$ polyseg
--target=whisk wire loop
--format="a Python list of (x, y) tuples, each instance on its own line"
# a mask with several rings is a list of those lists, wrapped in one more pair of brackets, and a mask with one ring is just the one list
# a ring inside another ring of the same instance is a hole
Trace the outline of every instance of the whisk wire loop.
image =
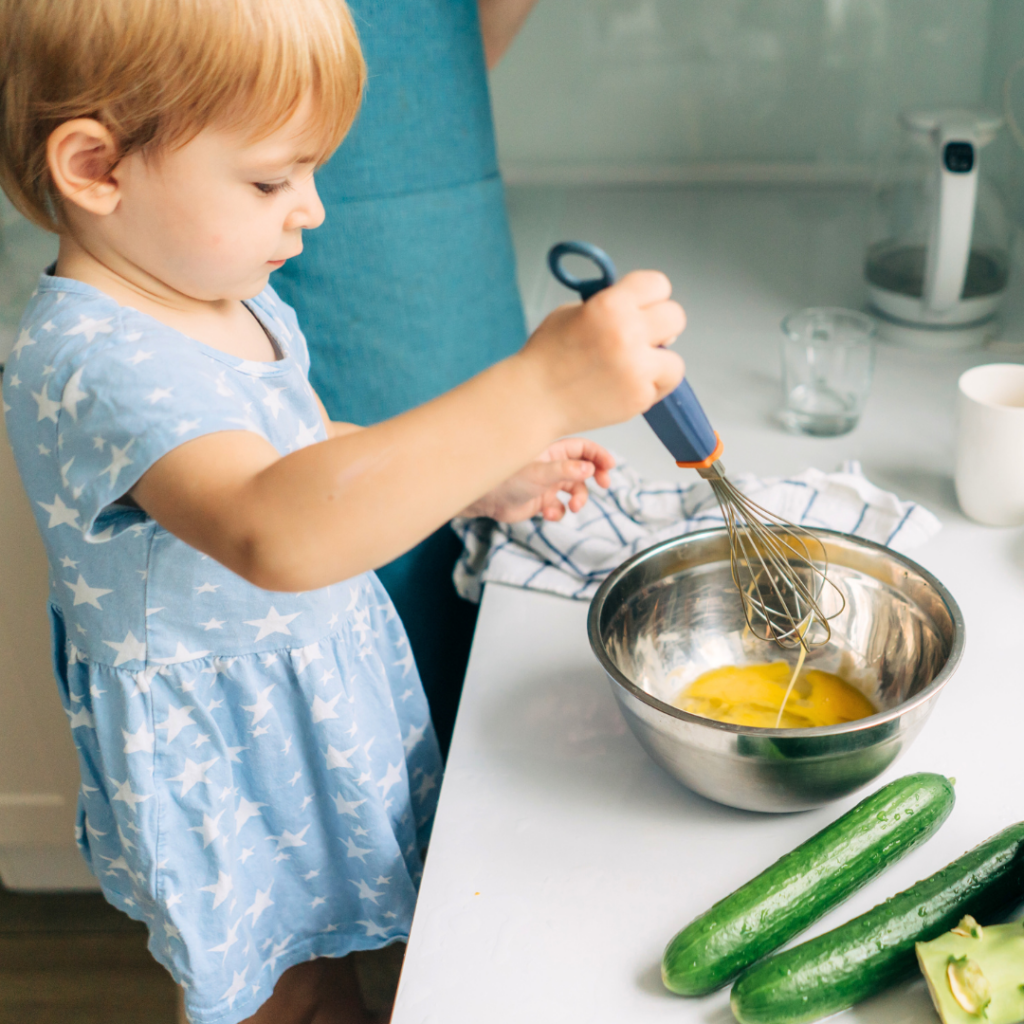
[[(728, 480), (720, 461), (711, 466), (697, 470), (710, 484), (720, 507), (730, 538), (730, 557), (733, 580), (740, 594), (747, 625), (755, 636), (787, 648), (810, 648), (826, 645), (832, 636), (829, 621), (845, 609), (845, 599), (840, 589), (828, 577), (828, 559), (824, 544), (808, 530), (766, 510), (741, 492)], [(826, 585), (838, 599), (838, 608), (827, 613), (823, 608)]]

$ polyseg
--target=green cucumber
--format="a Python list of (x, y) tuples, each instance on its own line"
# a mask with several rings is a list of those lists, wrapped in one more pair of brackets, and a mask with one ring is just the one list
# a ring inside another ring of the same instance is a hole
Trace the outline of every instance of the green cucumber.
[(721, 987), (755, 961), (775, 950), (845, 899), (895, 861), (931, 836), (948, 817), (955, 799), (951, 781), (940, 774), (911, 774), (886, 785), (693, 921), (670, 941), (662, 958), (662, 979), (668, 989), (681, 995), (700, 996)]
[(940, 871), (840, 927), (768, 959), (743, 973), (732, 988), (731, 1007), (740, 1024), (804, 1024), (847, 1008), (916, 972), (915, 943), (929, 941), (950, 930), (967, 914), (986, 921), (1003, 917), (1024, 899), (1024, 822), (1008, 827)]

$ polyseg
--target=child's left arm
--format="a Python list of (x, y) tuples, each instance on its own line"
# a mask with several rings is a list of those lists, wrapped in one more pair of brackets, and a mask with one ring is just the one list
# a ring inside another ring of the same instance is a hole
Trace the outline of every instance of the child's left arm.
[(558, 496), (561, 492), (569, 495), (568, 510), (576, 513), (585, 505), (588, 495), (586, 480), (592, 476), (601, 487), (609, 486), (608, 471), (615, 467), (615, 460), (603, 447), (592, 441), (580, 438), (570, 438), (555, 443), (519, 471), (461, 512), (462, 516), (485, 516), (501, 522), (512, 523), (541, 515), (548, 521), (558, 521), (565, 515), (566, 507)]

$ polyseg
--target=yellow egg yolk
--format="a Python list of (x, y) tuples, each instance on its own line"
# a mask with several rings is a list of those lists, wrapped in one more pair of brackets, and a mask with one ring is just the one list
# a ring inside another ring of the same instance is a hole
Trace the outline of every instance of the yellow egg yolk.
[(833, 673), (811, 669), (799, 673), (780, 718), (779, 713), (793, 674), (793, 667), (782, 661), (770, 663), (720, 667), (704, 673), (691, 683), (676, 700), (676, 705), (686, 712), (715, 720), (739, 725), (768, 728), (805, 728), (840, 724), (870, 716), (877, 711), (858, 690)]

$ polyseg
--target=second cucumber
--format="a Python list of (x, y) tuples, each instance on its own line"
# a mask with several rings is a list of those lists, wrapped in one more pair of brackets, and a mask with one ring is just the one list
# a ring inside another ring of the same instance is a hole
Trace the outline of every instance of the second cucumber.
[(667, 988), (681, 995), (704, 995), (726, 984), (746, 967), (788, 941), (934, 833), (950, 814), (955, 800), (951, 781), (938, 774), (922, 773), (902, 777), (879, 790), (689, 924), (669, 942), (662, 959), (662, 978)]

